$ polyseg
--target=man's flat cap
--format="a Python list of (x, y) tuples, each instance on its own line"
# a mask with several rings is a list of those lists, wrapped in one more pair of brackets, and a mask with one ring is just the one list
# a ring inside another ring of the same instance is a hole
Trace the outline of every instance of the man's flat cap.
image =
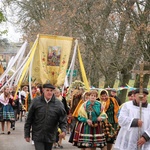
[[(134, 89), (134, 94), (139, 93), (140, 93), (140, 89), (139, 88), (135, 90)], [(147, 94), (148, 96), (149, 93), (147, 89), (143, 89), (143, 93)]]
[(111, 91), (116, 93), (117, 92), (116, 89), (111, 89)]
[(55, 89), (55, 88), (52, 84), (46, 83), (48, 84), (43, 84), (43, 88), (46, 88)]

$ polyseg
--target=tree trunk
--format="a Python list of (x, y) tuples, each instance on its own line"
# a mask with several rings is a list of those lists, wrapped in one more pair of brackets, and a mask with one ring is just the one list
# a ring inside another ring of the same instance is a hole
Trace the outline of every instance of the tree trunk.
[(115, 83), (116, 78), (116, 74), (114, 75), (110, 73), (110, 75), (107, 75), (105, 78), (105, 83), (104, 88), (109, 88), (107, 87), (113, 88)]
[[(129, 73), (124, 73), (126, 74), (122, 74), (122, 79), (120, 80), (119, 87), (123, 87), (128, 86), (125, 84), (128, 84), (131, 77), (131, 74)], [(121, 100), (122, 104), (123, 103), (126, 101), (127, 89), (124, 89), (120, 91), (118, 96)]]

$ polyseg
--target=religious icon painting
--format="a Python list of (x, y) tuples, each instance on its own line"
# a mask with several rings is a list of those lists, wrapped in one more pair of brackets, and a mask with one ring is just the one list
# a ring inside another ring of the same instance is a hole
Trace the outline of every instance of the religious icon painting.
[(61, 47), (59, 46), (49, 46), (48, 48), (47, 63), (48, 66), (59, 66), (60, 64), (61, 51)]

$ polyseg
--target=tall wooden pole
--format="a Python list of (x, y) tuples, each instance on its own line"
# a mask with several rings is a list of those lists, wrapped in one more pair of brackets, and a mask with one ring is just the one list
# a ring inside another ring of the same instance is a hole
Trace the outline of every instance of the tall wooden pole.
[[(143, 60), (140, 64), (140, 90), (139, 97), (140, 101), (139, 102), (140, 114), (139, 118), (141, 121), (142, 115), (142, 106), (143, 92), (143, 80), (144, 72), (143, 74), (144, 68), (144, 63)], [(141, 127), (138, 128), (138, 134), (140, 140), (141, 137)], [(139, 150), (142, 148), (139, 146), (138, 149)]]

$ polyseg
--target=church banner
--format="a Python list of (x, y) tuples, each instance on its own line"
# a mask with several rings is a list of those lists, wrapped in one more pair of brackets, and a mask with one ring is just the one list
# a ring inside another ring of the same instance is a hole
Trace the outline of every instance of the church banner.
[(60, 36), (44, 35), (39, 35), (38, 45), (37, 46), (33, 60), (32, 67), (32, 82), (37, 83), (43, 83), (41, 84), (48, 83), (48, 82), (56, 86), (60, 86), (64, 84), (65, 77), (69, 59), (72, 46), (73, 38), (69, 37)]

